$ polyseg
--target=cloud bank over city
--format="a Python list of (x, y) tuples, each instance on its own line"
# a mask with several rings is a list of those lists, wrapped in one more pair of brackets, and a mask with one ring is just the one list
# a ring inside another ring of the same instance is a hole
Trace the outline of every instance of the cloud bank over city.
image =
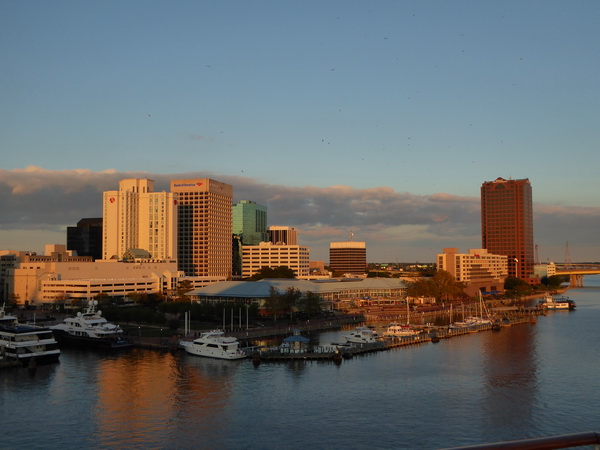
[[(85, 169), (69, 170), (49, 170), (31, 166), (24, 169), (0, 170), (0, 249), (11, 249), (43, 251), (43, 244), (66, 243), (66, 227), (75, 225), (82, 218), (102, 216), (102, 191), (117, 190), (120, 180), (127, 178), (147, 178), (155, 180), (155, 191), (169, 190), (171, 179), (212, 178), (234, 186), (234, 203), (240, 200), (250, 200), (268, 207), (268, 225), (295, 226), (299, 231), (300, 244), (311, 247), (311, 259), (328, 260), (329, 242), (347, 240), (352, 232), (356, 241), (366, 241), (368, 261), (373, 262), (434, 261), (436, 255), (445, 247), (457, 247), (462, 251), (481, 246), (479, 187), (484, 180), (473, 179), (473, 196), (457, 196), (447, 192), (421, 196), (408, 192), (398, 192), (389, 187), (357, 189), (347, 186), (314, 187), (310, 186), (295, 187), (263, 183), (256, 179), (202, 171), (170, 174), (157, 174), (145, 172), (94, 171)], [(572, 261), (598, 261), (600, 248), (597, 237), (600, 221), (600, 208), (542, 204), (535, 203), (535, 185), (533, 185), (534, 207), (534, 234), (540, 261), (562, 262), (565, 258), (567, 240)]]

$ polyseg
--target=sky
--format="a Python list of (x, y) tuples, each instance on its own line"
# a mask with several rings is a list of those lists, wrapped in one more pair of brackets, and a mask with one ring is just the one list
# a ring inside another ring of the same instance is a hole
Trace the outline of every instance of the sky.
[(539, 261), (600, 261), (598, 171), (600, 164), (600, 2), (594, 1), (356, 1), (348, 0), (310, 1), (226, 1), (82, 0), (45, 2), (0, 0), (0, 248), (41, 251), (46, 243), (66, 243), (66, 226), (74, 226), (80, 218), (102, 216), (102, 191), (118, 189), (120, 179), (139, 177), (154, 179), (157, 190), (168, 190), (170, 179), (208, 177), (234, 185), (234, 201), (251, 200), (268, 207), (268, 225), (296, 226), (301, 244), (311, 246), (311, 259), (328, 260), (329, 241), (353, 239), (366, 242), (369, 262), (433, 261), (445, 246), (465, 251), (481, 247), (480, 186), (499, 177), (531, 180), (534, 203), (534, 237)]

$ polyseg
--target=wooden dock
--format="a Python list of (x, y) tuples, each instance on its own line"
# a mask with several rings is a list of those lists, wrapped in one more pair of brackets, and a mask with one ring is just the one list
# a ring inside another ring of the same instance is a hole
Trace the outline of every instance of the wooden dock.
[(320, 346), (314, 347), (306, 351), (294, 351), (290, 349), (260, 349), (254, 348), (248, 351), (248, 357), (252, 359), (255, 365), (264, 362), (275, 362), (299, 360), (324, 361), (330, 360), (340, 364), (343, 359), (349, 359), (355, 356), (409, 346), (423, 344), (484, 331), (499, 330), (500, 326), (507, 326), (528, 323), (535, 323), (535, 315), (526, 314), (518, 316), (513, 316), (503, 323), (487, 324), (459, 328), (439, 327), (431, 331), (409, 336), (385, 338), (373, 343)]

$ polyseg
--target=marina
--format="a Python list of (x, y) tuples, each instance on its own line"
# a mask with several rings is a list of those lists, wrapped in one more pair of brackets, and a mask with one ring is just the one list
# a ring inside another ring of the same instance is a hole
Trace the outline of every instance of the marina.
[[(574, 289), (568, 293), (577, 304), (576, 311), (536, 316), (537, 324), (516, 323), (512, 310), (503, 311), (512, 322), (499, 331), (463, 332), (437, 342), (405, 342), (397, 348), (357, 354), (338, 365), (332, 360), (279, 360), (255, 366), (250, 360), (229, 361), (198, 357), (186, 353), (135, 348), (127, 353), (90, 352), (76, 346), (63, 349), (59, 364), (39, 366), (34, 377), (24, 367), (0, 371), (0, 393), (7, 431), (2, 444), (8, 448), (231, 448), (357, 448), (433, 449), (586, 432), (597, 429), (600, 414), (596, 406), (600, 401), (600, 350), (588, 343), (598, 340), (596, 323), (600, 318), (600, 278), (596, 287)], [(342, 329), (301, 331), (314, 345), (326, 347), (341, 341)], [(366, 410), (375, 412), (376, 420), (364, 420)], [(387, 319), (376, 325), (379, 331), (390, 323)], [(289, 430), (311, 430), (294, 434)], [(76, 431), (85, 426), (86, 434)]]

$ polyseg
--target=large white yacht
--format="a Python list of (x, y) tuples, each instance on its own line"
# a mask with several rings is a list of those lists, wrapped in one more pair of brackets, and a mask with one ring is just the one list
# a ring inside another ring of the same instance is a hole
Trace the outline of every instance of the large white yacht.
[(212, 330), (214, 331), (203, 332), (199, 337), (192, 341), (180, 341), (180, 345), (187, 353), (198, 356), (230, 360), (246, 358), (247, 355), (239, 349), (239, 341), (234, 337), (228, 337), (224, 336), (224, 332), (219, 330)]
[(102, 312), (96, 309), (98, 302), (95, 300), (89, 302), (86, 311), (82, 313), (80, 312), (74, 317), (69, 317), (64, 319), (63, 323), (56, 325), (50, 327), (59, 342), (62, 343), (79, 345), (87, 347), (91, 347), (107, 349), (119, 349), (131, 347), (132, 343), (123, 336), (123, 330), (117, 325), (108, 322), (106, 318), (102, 317)]
[(32, 362), (32, 358), (35, 362), (55, 362), (59, 359), (60, 351), (58, 344), (49, 328), (26, 324), (19, 324), (17, 317), (5, 314), (4, 305), (0, 306), (0, 355), (2, 359), (7, 361), (16, 360), (25, 365)]
[(357, 327), (353, 330), (348, 333), (342, 334), (342, 335), (348, 343), (371, 343), (377, 341), (377, 336), (376, 332), (368, 327), (361, 326), (363, 327)]

